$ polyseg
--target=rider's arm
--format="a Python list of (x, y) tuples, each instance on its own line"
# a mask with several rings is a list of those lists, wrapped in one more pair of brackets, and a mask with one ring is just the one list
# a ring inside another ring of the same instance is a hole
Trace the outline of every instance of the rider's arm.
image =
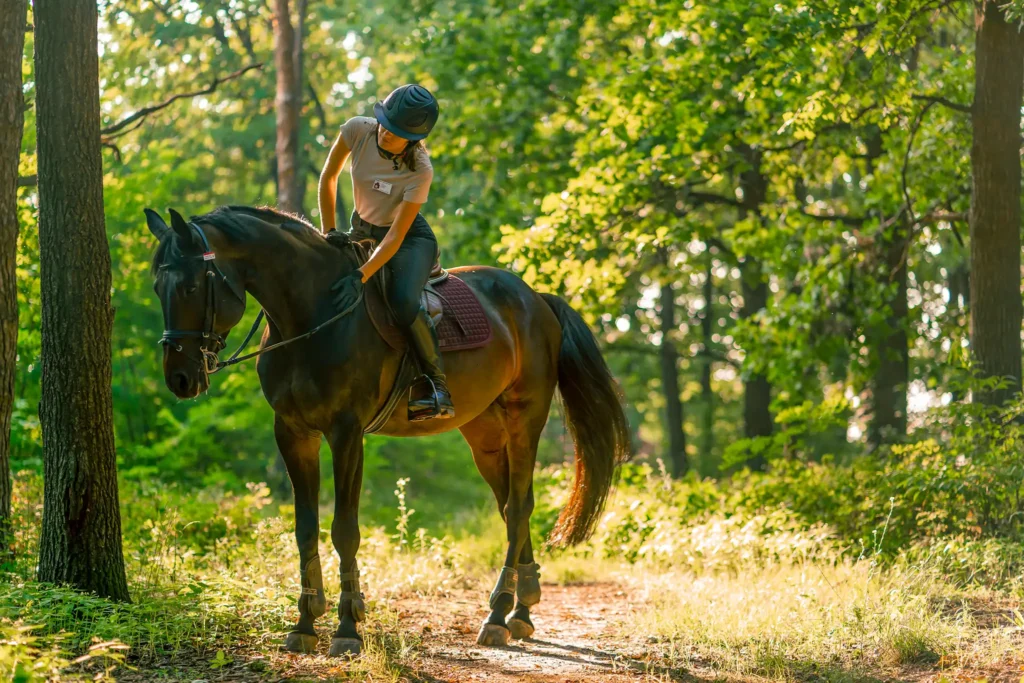
[(338, 177), (350, 151), (340, 132), (333, 144), (320, 176), (318, 192), (318, 203), (322, 229), (324, 233), (336, 228), (335, 212), (336, 204), (336, 194)]
[(359, 269), (362, 274), (362, 281), (365, 282), (391, 259), (401, 245), (409, 229), (419, 212), (422, 203), (415, 203), (407, 201), (403, 201), (400, 206), (396, 217), (385, 236), (368, 261)]

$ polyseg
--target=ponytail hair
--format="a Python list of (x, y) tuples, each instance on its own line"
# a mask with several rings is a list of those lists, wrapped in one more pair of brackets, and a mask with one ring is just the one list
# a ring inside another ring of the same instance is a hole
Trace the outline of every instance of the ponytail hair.
[(410, 171), (416, 171), (416, 160), (417, 150), (422, 149), (425, 153), (427, 150), (423, 140), (418, 140), (407, 145), (401, 156), (401, 160)]

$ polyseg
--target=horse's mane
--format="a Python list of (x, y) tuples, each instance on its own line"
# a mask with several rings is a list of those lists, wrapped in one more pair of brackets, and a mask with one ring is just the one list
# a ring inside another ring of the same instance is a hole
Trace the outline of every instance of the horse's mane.
[(244, 239), (251, 234), (251, 228), (239, 219), (244, 216), (257, 218), (280, 227), (295, 235), (312, 238), (321, 243), (324, 237), (313, 225), (301, 216), (267, 206), (255, 207), (230, 205), (217, 208), (207, 214), (191, 217), (190, 220), (197, 223), (211, 225), (224, 233), (231, 239)]
[[(254, 207), (235, 205), (220, 206), (206, 214), (190, 217), (189, 221), (202, 225), (209, 225), (222, 232), (228, 239), (242, 241), (253, 239), (252, 223), (241, 219), (246, 217), (255, 218), (278, 227), (311, 246), (318, 246), (327, 243), (334, 247), (341, 246), (341, 242), (347, 243), (347, 235), (333, 231), (327, 238), (303, 217), (267, 206)], [(160, 267), (172, 260), (176, 262), (183, 256), (176, 244), (176, 240), (166, 239), (161, 241), (153, 257), (152, 270), (154, 275)]]

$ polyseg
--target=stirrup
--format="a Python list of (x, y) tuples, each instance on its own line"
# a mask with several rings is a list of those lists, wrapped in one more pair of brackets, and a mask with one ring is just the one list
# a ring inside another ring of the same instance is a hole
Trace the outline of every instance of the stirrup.
[[(443, 409), (440, 403), (439, 397), (440, 393), (434, 379), (430, 375), (422, 374), (414, 380), (410, 387), (410, 394), (409, 407), (407, 411), (407, 419), (411, 422), (415, 422), (424, 421), (432, 419), (445, 419), (454, 417), (454, 409)], [(414, 415), (412, 409), (411, 391), (417, 384), (424, 380), (430, 385), (430, 397), (433, 403), (432, 410), (423, 410)]]

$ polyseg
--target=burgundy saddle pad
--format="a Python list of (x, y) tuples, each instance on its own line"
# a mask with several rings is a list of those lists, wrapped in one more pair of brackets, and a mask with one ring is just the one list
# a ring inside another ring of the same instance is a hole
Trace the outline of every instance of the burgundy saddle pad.
[[(445, 279), (430, 286), (441, 300), (443, 312), (440, 322), (436, 326), (440, 350), (445, 351), (465, 350), (483, 346), (491, 340), (492, 330), (483, 308), (476, 295), (465, 282), (450, 273)], [(397, 350), (405, 350), (407, 343), (404, 332), (395, 326), (378, 283), (366, 287), (364, 300), (370, 317), (375, 327), (388, 344)]]

